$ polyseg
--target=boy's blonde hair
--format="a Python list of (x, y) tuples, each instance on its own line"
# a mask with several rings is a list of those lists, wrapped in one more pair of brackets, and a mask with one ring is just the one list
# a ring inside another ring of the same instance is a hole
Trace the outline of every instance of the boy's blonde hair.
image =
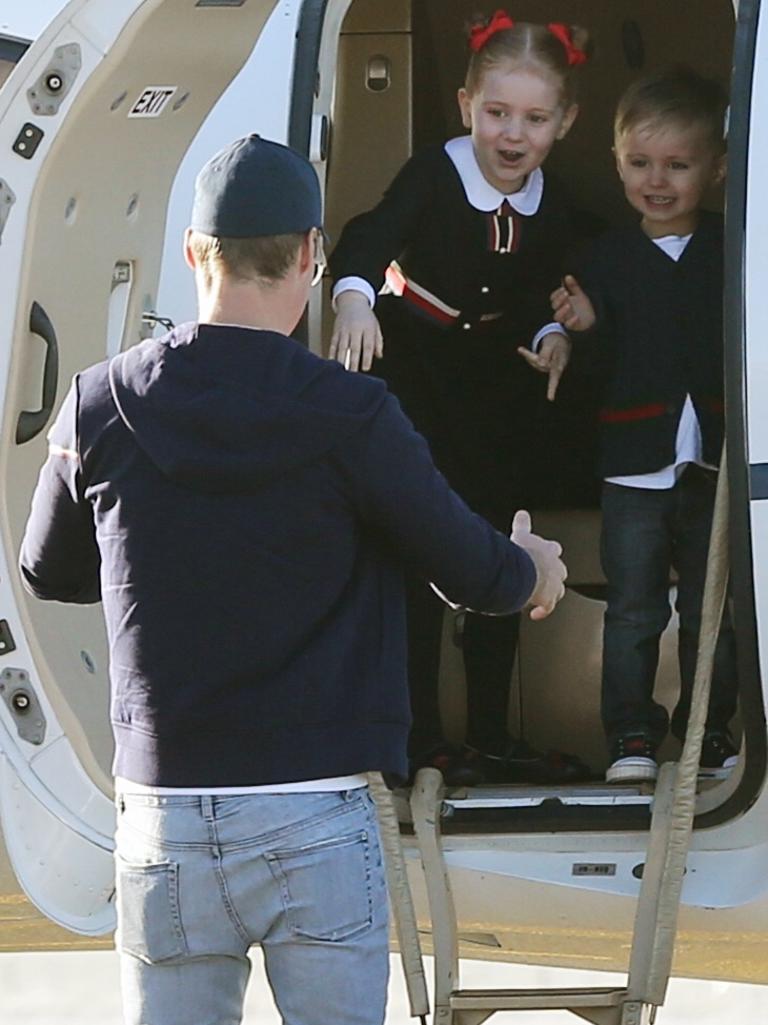
[(300, 233), (249, 238), (221, 238), (204, 234), (194, 230), (190, 233), (189, 244), (201, 271), (209, 283), (215, 274), (224, 273), (237, 280), (246, 281), (258, 280), (267, 283), (278, 281), (284, 277), (295, 261), (305, 235)]
[[(486, 72), (495, 67), (507, 64), (537, 67), (561, 81), (562, 100), (565, 107), (575, 102), (579, 65), (570, 65), (568, 54), (562, 41), (546, 25), (526, 22), (515, 22), (513, 27), (494, 32), (480, 50), (471, 52), (465, 80), (466, 91), (471, 96), (479, 87)], [(570, 36), (575, 47), (586, 55), (589, 53), (589, 32), (578, 26), (569, 26)], [(466, 28), (470, 35), (473, 28), (487, 23), (491, 20), (478, 15)]]
[(728, 102), (726, 91), (717, 80), (702, 76), (687, 66), (676, 65), (647, 74), (630, 85), (619, 100), (614, 122), (614, 136), (616, 143), (629, 131), (643, 123), (655, 128), (671, 123), (685, 128), (695, 124), (703, 125), (715, 153), (725, 152), (725, 118)]

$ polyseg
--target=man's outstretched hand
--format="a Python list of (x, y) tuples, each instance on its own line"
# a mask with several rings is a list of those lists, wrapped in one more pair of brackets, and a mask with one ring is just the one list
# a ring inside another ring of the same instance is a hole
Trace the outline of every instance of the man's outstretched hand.
[(526, 550), (533, 561), (537, 572), (536, 585), (528, 603), (531, 608), (530, 619), (539, 620), (546, 618), (553, 610), (565, 593), (564, 583), (567, 575), (567, 568), (561, 559), (562, 547), (558, 542), (545, 539), (531, 532), (531, 515), (523, 509), (515, 513), (512, 526), (511, 540)]

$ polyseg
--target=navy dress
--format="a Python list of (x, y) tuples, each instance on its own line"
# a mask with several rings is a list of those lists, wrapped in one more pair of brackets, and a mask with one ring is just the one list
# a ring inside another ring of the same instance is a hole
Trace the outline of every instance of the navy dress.
[[(375, 309), (384, 336), (384, 357), (372, 371), (384, 377), (419, 431), (427, 438), (436, 463), (456, 491), (499, 530), (508, 533), (515, 510), (545, 504), (549, 468), (543, 465), (540, 441), (547, 433), (551, 404), (546, 401), (546, 377), (533, 371), (515, 350), (528, 344), (551, 319), (549, 296), (562, 277), (565, 254), (573, 248), (576, 232), (571, 209), (562, 190), (537, 170), (523, 198), (524, 214), (511, 206), (521, 194), (505, 198), (481, 178), (467, 138), (447, 144), (460, 147), (458, 164), (441, 145), (420, 151), (405, 164), (375, 208), (352, 219), (344, 229), (330, 261), (334, 283), (351, 276), (362, 278), (378, 293), (391, 261), (396, 260), (407, 284), (403, 293), (379, 295)], [(509, 743), (506, 727), (510, 681), (520, 618), (499, 619), (467, 614), (463, 639), (468, 695), (467, 743), (480, 750), (500, 753)], [(416, 754), (439, 741), (438, 672), (443, 605), (422, 582), (414, 578), (409, 587), (409, 663), (414, 725), (410, 750)], [(472, 204), (479, 195), (483, 210)]]

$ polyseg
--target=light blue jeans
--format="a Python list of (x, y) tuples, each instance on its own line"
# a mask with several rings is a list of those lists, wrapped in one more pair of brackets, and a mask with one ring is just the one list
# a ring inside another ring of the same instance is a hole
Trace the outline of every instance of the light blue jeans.
[(285, 1025), (381, 1025), (384, 1019), (388, 971), (388, 905), (375, 808), (366, 788), (340, 792), (209, 797), (118, 794), (116, 848), (118, 928), (115, 942), (120, 953), (125, 1025), (239, 1025), (250, 967), (246, 952), (254, 942), (262, 945), (269, 984)]

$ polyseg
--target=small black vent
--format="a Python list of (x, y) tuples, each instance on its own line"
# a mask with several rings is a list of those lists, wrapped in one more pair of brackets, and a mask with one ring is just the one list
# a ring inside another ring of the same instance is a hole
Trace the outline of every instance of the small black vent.
[(34, 155), (40, 143), (44, 136), (44, 132), (34, 124), (27, 122), (23, 126), (12, 146), (14, 152), (25, 159), (31, 159)]
[(11, 633), (10, 628), (6, 620), (0, 620), (0, 656), (5, 655), (15, 650), (16, 646)]

